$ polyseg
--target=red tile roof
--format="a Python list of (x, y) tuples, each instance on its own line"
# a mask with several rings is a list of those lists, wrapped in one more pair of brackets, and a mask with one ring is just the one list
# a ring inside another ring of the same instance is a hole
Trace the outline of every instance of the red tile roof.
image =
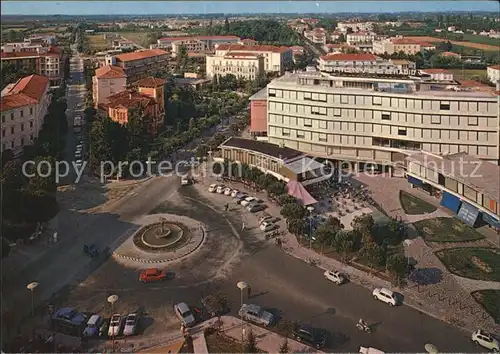
[(379, 58), (375, 55), (366, 53), (347, 54), (343, 54), (339, 53), (340, 54), (330, 54), (325, 56), (321, 56), (320, 59), (327, 61), (331, 60), (332, 61), (374, 61), (378, 59)]
[(154, 99), (146, 95), (137, 92), (133, 90), (127, 90), (108, 97), (107, 101), (104, 105), (105, 108), (121, 108), (131, 109), (139, 106), (146, 107), (151, 104), (154, 103)]
[(291, 50), (290, 48), (283, 46), (277, 47), (279, 46), (265, 45), (251, 45), (251, 46), (236, 44), (221, 44), (216, 47), (216, 50), (240, 51), (253, 52), (268, 52), (281, 53), (286, 52)]
[(441, 53), (441, 56), (450, 57), (460, 57), (460, 55), (456, 53), (450, 52), (445, 52)]
[(489, 88), (491, 87), (487, 85), (473, 80), (462, 80), (458, 83), (460, 83), (460, 86), (464, 87), (475, 88), (482, 88), (486, 87)]
[(127, 53), (121, 54), (115, 57), (119, 60), (123, 62), (132, 61), (143, 59), (151, 57), (159, 56), (169, 54), (165, 51), (160, 49), (149, 49), (151, 50), (146, 50)]
[(492, 65), (494, 66), (490, 66), (487, 68), (495, 70), (500, 70), (500, 65)]
[(449, 70), (436, 68), (434, 69), (421, 69), (422, 72), (433, 74), (436, 73), (452, 73)]
[(417, 41), (412, 39), (406, 38), (392, 38), (391, 41), (393, 44), (406, 45), (404, 44), (416, 45), (421, 43)]
[(107, 65), (96, 69), (95, 74), (95, 76), (99, 79), (121, 78), (126, 78), (126, 75), (124, 71), (121, 67), (111, 65)]
[(241, 40), (242, 42), (247, 43), (247, 42), (250, 43), (256, 43), (257, 41), (253, 39), (246, 38), (246, 39)]
[(257, 58), (259, 55), (255, 53), (236, 52), (231, 52), (233, 51), (226, 53), (225, 57), (242, 57)]
[(167, 81), (163, 79), (159, 78), (150, 77), (146, 77), (133, 83), (133, 86), (149, 88), (154, 88), (165, 85)]
[(231, 36), (188, 36), (168, 37), (160, 38), (159, 41), (170, 41), (191, 40), (240, 40), (240, 38), (239, 37), (230, 35)]
[(1, 58), (3, 59), (18, 58), (22, 58), (31, 57), (35, 58), (41, 56), (35, 51), (19, 51), (17, 52), (2, 52), (1, 54)]
[(4, 91), (4, 96), (1, 97), (1, 111), (17, 108), (28, 105), (37, 104), (42, 98), (44, 93), (48, 87), (50, 82), (48, 78), (46, 77), (35, 74), (22, 78), (9, 88), (9, 85)]
[(435, 47), (435, 45), (431, 43), (425, 42), (420, 42), (420, 45), (423, 47)]

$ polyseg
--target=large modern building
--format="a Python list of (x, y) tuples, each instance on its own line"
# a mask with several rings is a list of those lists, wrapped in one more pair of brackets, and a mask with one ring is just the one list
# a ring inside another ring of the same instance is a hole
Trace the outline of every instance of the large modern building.
[(221, 44), (216, 47), (215, 56), (224, 56), (230, 52), (247, 53), (255, 55), (260, 55), (264, 57), (264, 68), (265, 72), (273, 72), (283, 74), (287, 69), (291, 67), (293, 60), (293, 51), (289, 47), (266, 45), (237, 45)]
[(238, 78), (249, 80), (253, 80), (265, 74), (264, 67), (264, 56), (255, 53), (243, 52), (227, 52), (226, 54), (220, 55), (206, 56), (206, 74), (207, 78), (212, 78), (216, 75), (223, 76), (231, 74)]
[(235, 44), (240, 42), (240, 38), (236, 36), (179, 36), (177, 37), (167, 37), (158, 39), (156, 45), (152, 45), (151, 49), (157, 48), (173, 51), (171, 53), (178, 52), (179, 46), (184, 45), (188, 52), (196, 52), (213, 51), (216, 45), (221, 44)]
[(1, 112), (2, 126), (1, 151), (11, 150), (15, 156), (21, 153), (24, 146), (31, 145), (37, 137), (43, 125), (45, 116), (50, 102), (50, 97), (49, 90), (50, 82), (48, 78), (40, 75), (32, 75), (23, 78), (12, 84), (6, 86), (1, 93), (1, 102), (0, 106)]
[(407, 60), (402, 60), (392, 59), (386, 60), (378, 57), (372, 54), (365, 53), (357, 54), (350, 54), (334, 53), (320, 57), (318, 62), (320, 71), (328, 73), (349, 73), (382, 74), (411, 75), (416, 73), (416, 67), (415, 63)]
[(498, 94), (492, 90), (464, 88), (457, 82), (431, 80), (430, 76), (412, 77), (399, 76), (373, 77), (346, 74), (334, 76), (319, 72), (286, 74), (268, 84), (268, 133), (269, 142), (299, 150), (315, 156), (358, 163), (370, 162), (385, 166), (390, 172), (399, 167), (407, 155), (422, 150), (438, 154), (464, 152), (495, 164), (499, 164), (499, 111)]
[(424, 50), (435, 50), (436, 48), (433, 44), (415, 40), (410, 38), (396, 37), (384, 39), (372, 42), (374, 54), (382, 54), (387, 53), (389, 54), (402, 52), (409, 55), (413, 55), (420, 52)]

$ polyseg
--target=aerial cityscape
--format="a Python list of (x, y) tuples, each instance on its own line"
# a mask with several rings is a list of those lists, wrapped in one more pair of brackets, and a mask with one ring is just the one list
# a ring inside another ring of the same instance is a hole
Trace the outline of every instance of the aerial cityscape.
[(2, 321), (0, 341), (2, 353), (77, 353), (82, 352), (163, 353), (473, 353), (500, 352), (500, 8), (497, 1), (212, 1), (1, 1), (1, 45)]

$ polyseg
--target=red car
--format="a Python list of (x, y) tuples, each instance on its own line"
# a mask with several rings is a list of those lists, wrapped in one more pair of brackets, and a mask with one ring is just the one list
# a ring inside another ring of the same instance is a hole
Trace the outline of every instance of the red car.
[(160, 281), (165, 280), (167, 276), (167, 273), (165, 269), (151, 268), (149, 268), (144, 270), (140, 273), (139, 280), (139, 281), (144, 283)]

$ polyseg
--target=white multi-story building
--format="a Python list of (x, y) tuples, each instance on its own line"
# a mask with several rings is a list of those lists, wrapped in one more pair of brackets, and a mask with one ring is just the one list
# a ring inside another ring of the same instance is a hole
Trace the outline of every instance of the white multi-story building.
[(491, 91), (478, 91), (462, 89), (458, 83), (441, 82), (424, 77), (367, 77), (344, 75), (333, 76), (325, 73), (288, 73), (268, 84), (268, 142), (299, 150), (318, 157), (354, 162), (382, 164), (391, 172), (407, 155), (421, 150), (439, 154), (464, 152), (498, 165), (499, 159), (499, 116), (498, 93)]
[(40, 75), (32, 75), (23, 78), (12, 84), (6, 86), (1, 93), (1, 102), (0, 106), (2, 119), (2, 125), (1, 151), (12, 150), (15, 157), (21, 153), (24, 146), (31, 145), (37, 137), (43, 125), (45, 116), (50, 102), (50, 97), (49, 92), (50, 82), (48, 78)]
[(232, 74), (238, 78), (242, 78), (248, 80), (254, 80), (259, 76), (264, 75), (264, 57), (258, 54), (252, 53), (229, 52), (224, 55), (220, 55), (206, 56), (206, 74), (207, 78), (212, 78), (217, 75), (222, 76)]
[(378, 57), (372, 54), (339, 54), (338, 53), (321, 56), (318, 62), (320, 71), (331, 73), (359, 73), (382, 74), (391, 74), (408, 75), (415, 74), (416, 70), (415, 63), (405, 60), (386, 60)]
[(202, 41), (194, 39), (189, 39), (187, 40), (181, 40), (172, 42), (171, 46), (172, 52), (172, 57), (176, 57), (180, 51), (182, 46), (185, 48), (187, 53), (202, 53), (208, 50), (208, 48), (205, 41)]
[(95, 75), (92, 79), (93, 83), (93, 87), (92, 91), (93, 97), (93, 101), (96, 108), (98, 105), (106, 102), (109, 97), (126, 90), (127, 82), (127, 77), (124, 71), (121, 67), (110, 65), (106, 65), (95, 70)]
[(289, 68), (291, 67), (293, 60), (293, 51), (289, 47), (266, 45), (253, 45), (249, 46), (245, 45), (221, 44), (216, 47), (215, 56), (224, 56), (230, 52), (247, 53), (258, 55), (262, 55), (264, 58), (264, 68), (265, 72), (275, 72), (282, 74)]
[(178, 36), (176, 37), (166, 37), (158, 39), (156, 45), (151, 45), (151, 49), (158, 48), (167, 50), (171, 50), (174, 42), (175, 42), (179, 45), (193, 41), (198, 41), (203, 43), (203, 50), (213, 50), (215, 46), (219, 44), (232, 43), (238, 43), (240, 40), (240, 38), (236, 36), (192, 36), (188, 37), (184, 36)]
[(362, 44), (366, 44), (371, 43), (377, 38), (377, 34), (373, 32), (365, 31), (357, 31), (359, 32), (354, 32), (346, 35), (346, 40), (347, 44), (351, 45)]
[(348, 28), (351, 28), (354, 32), (361, 31), (372, 31), (373, 29), (373, 23), (371, 22), (339, 22), (337, 25), (337, 30), (338, 30), (344, 33), (347, 32)]
[(487, 69), (487, 74), (489, 81), (495, 84), (498, 84), (496, 83), (500, 82), (500, 65), (497, 65), (493, 66), (489, 66)]
[(445, 69), (420, 69), (420, 73), (423, 74), (430, 75), (431, 79), (441, 81), (453, 81), (454, 77), (453, 73)]
[(426, 50), (430, 49), (435, 48), (432, 44), (424, 43), (412, 39), (400, 37), (394, 37), (377, 41), (373, 41), (373, 52), (376, 54), (382, 54), (387, 53), (389, 54), (403, 52), (412, 55), (420, 52), (425, 49)]

